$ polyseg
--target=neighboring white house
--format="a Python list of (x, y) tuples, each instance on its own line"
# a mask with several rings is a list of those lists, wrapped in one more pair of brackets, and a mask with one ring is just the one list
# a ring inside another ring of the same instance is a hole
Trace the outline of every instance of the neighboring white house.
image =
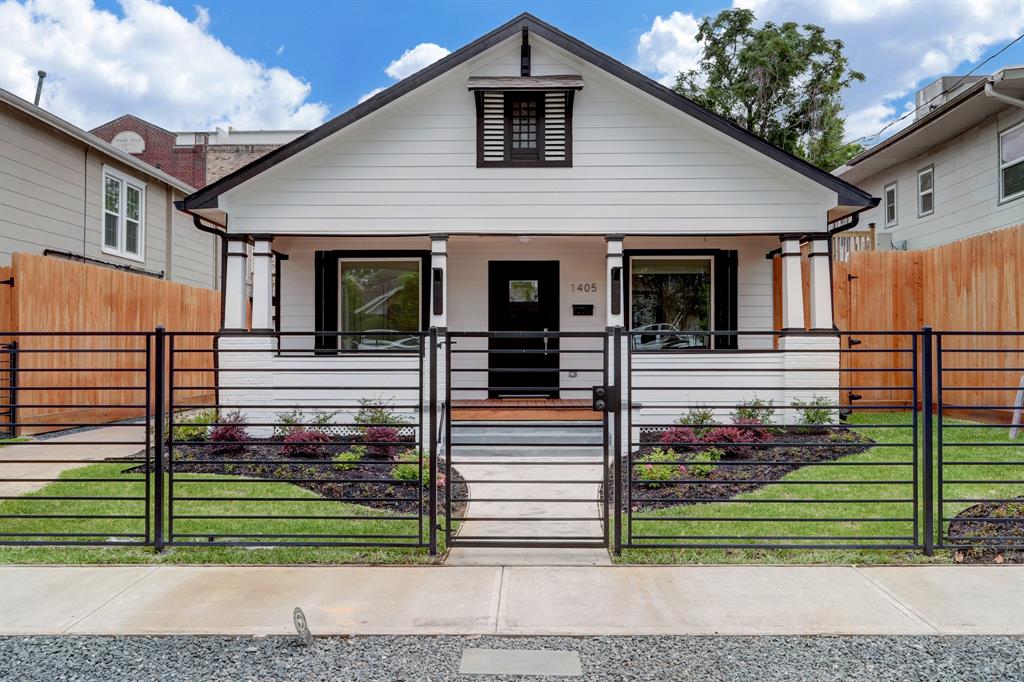
[(219, 288), (220, 246), (217, 236), (196, 231), (191, 217), (177, 210), (174, 205), (195, 188), (29, 102), (0, 89), (0, 265), (9, 265), (13, 253), (20, 252), (86, 259), (127, 268), (198, 287)]
[[(830, 228), (875, 204), (870, 194), (781, 150), (531, 15), (524, 14), (303, 136), (186, 198), (179, 207), (226, 232), (228, 260), (224, 297), (226, 330), (246, 327), (246, 271), (252, 267), (252, 330), (313, 331), (366, 332), (351, 338), (284, 337), (277, 343), (240, 334), (233, 343), (268, 348), (261, 371), (247, 378), (247, 385), (271, 387), (310, 380), (317, 370), (361, 362), (414, 367), (417, 359), (399, 356), (416, 342), (375, 338), (373, 331), (417, 332), (432, 327), (462, 331), (602, 332), (611, 327), (690, 331), (773, 330), (773, 262), (765, 255), (782, 247), (783, 327), (803, 328), (800, 241), (812, 243), (810, 306), (812, 327), (833, 330), (828, 256)], [(735, 367), (737, 386), (750, 387), (776, 368), (779, 381), (787, 362), (770, 335), (709, 337), (679, 334), (662, 343), (655, 335), (635, 340), (649, 363), (700, 364), (712, 356)], [(479, 398), (501, 393), (487, 374), (486, 341), (459, 339), (462, 349), (478, 341), (484, 350), (453, 382), (480, 387)], [(563, 370), (555, 380), (552, 396), (586, 388), (588, 379)], [(562, 363), (601, 363), (601, 359), (563, 355)], [(837, 356), (819, 355), (821, 368), (837, 368)], [(834, 371), (820, 387), (837, 386)], [(815, 341), (834, 348), (835, 337)], [(792, 350), (800, 339), (782, 339)], [(396, 351), (382, 361), (380, 350)]]
[(860, 215), (861, 226), (874, 224), (883, 249), (891, 241), (896, 248), (918, 249), (939, 245), (1000, 228), (1024, 223), (1024, 67), (1007, 67), (989, 77), (945, 77), (927, 86), (916, 95), (919, 108), (913, 123), (884, 142), (875, 145), (835, 171), (836, 175), (881, 198), (879, 206)]

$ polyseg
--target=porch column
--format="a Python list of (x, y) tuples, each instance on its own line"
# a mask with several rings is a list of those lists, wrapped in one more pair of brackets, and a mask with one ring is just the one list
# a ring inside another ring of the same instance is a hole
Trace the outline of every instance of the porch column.
[(431, 271), (429, 275), (431, 297), (430, 304), (429, 327), (446, 328), (448, 308), (447, 303), (448, 284), (447, 263), (447, 249), (448, 235), (431, 235)]
[(227, 259), (224, 288), (222, 294), (224, 301), (224, 318), (222, 322), (223, 330), (246, 330), (246, 290), (247, 256), (246, 250), (247, 238), (239, 235), (232, 235), (227, 242)]
[(833, 329), (832, 289), (828, 243), (827, 239), (816, 239), (811, 241), (809, 262), (810, 328), (818, 330), (829, 330)]
[(253, 248), (252, 307), (252, 327), (254, 331), (273, 331), (273, 271), (274, 257), (272, 251), (272, 238), (262, 236), (255, 239)]
[(610, 235), (606, 237), (607, 249), (606, 279), (607, 283), (606, 310), (607, 327), (625, 326), (625, 319), (624, 315), (625, 303), (624, 299), (625, 289), (623, 278), (623, 266), (624, 262), (623, 249), (623, 235)]
[(782, 306), (782, 330), (804, 330), (804, 316), (800, 245), (797, 237), (781, 237), (782, 290), (781, 294)]

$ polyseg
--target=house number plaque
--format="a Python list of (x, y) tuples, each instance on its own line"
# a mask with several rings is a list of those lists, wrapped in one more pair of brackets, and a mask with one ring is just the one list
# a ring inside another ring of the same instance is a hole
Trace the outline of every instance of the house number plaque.
[(595, 282), (577, 282), (573, 283), (570, 283), (570, 293), (597, 293), (598, 289), (598, 284)]

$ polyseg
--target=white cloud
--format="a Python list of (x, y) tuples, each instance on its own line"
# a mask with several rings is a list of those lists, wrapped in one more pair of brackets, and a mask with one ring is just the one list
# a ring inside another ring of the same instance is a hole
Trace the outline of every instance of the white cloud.
[[(392, 61), (384, 70), (386, 75), (397, 81), (415, 73), (444, 57), (451, 53), (448, 49), (433, 43), (421, 43), (405, 51), (400, 57)], [(385, 89), (385, 87), (378, 87), (360, 97), (357, 102), (361, 103)]]
[(329, 112), (326, 104), (309, 101), (312, 86), (284, 69), (273, 68), (239, 55), (208, 32), (210, 12), (199, 5), (192, 21), (170, 8), (152, 0), (121, 0), (123, 17), (96, 7), (92, 1), (64, 2), (57, 0), (5, 0), (0, 3), (0, 23), (3, 27), (3, 39), (0, 43), (0, 86), (30, 100), (34, 94), (37, 69), (48, 71), (42, 102), (43, 107), (87, 129), (128, 112), (173, 130), (204, 129), (229, 125), (243, 129), (274, 128), (309, 129), (322, 123)]
[[(793, 21), (823, 25), (830, 37), (842, 39), (852, 67), (866, 74), (867, 81), (852, 86), (845, 97), (848, 139), (871, 135), (906, 112), (907, 99), (919, 87), (939, 76), (967, 73), (986, 51), (1009, 42), (1024, 30), (1024, 0), (845, 0), (834, 2), (778, 0), (734, 0), (734, 5), (753, 9), (760, 20)], [(913, 122), (911, 116), (886, 129), (883, 138)], [(987, 74), (999, 68), (996, 62), (982, 67), (978, 73)], [(1024, 62), (1024, 53), (1018, 49), (1015, 56), (1006, 55), (1014, 63)]]
[(403, 53), (401, 57), (391, 62), (385, 70), (386, 75), (396, 80), (400, 80), (414, 73), (448, 55), (451, 51), (434, 43), (421, 43)]
[(285, 51), (285, 44), (281, 43), (275, 52), (276, 55), (278, 56), (282, 55)]
[(363, 95), (359, 98), (358, 103), (364, 102), (385, 89), (384, 87), (378, 87)]
[(692, 15), (675, 11), (666, 18), (656, 16), (649, 31), (643, 33), (640, 37), (637, 49), (639, 68), (653, 75), (664, 85), (671, 86), (675, 84), (678, 73), (695, 68), (701, 52), (701, 46), (695, 38), (698, 28), (698, 20)]

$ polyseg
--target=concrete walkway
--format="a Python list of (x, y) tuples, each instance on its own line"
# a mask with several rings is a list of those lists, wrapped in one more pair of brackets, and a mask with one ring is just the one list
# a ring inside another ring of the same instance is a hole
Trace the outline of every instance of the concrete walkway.
[[(602, 511), (598, 497), (603, 468), (601, 423), (587, 422), (498, 422), (494, 423), (463, 422), (452, 425), (452, 465), (468, 482), (470, 502), (457, 538), (485, 542), (504, 539), (526, 542), (546, 540), (566, 543), (603, 542)], [(611, 565), (605, 548), (542, 549), (536, 548), (456, 547), (449, 552), (447, 564), (459, 566), (533, 565)]]
[[(12, 443), (0, 446), (0, 479), (19, 479), (0, 481), (0, 495), (9, 496), (22, 495), (44, 488), (49, 481), (32, 479), (55, 479), (64, 471), (100, 462), (105, 459), (129, 457), (143, 450), (146, 435), (144, 423), (97, 428), (34, 441), (30, 444)], [(106, 444), (99, 445), (82, 443), (94, 443), (102, 441)], [(38, 462), (34, 460), (53, 460), (48, 462)]]
[(22, 567), (0, 567), (0, 634), (210, 634), (259, 635), (292, 633), (292, 608), (302, 607), (315, 634), (530, 634), (534, 635), (697, 634), (995, 634), (1024, 635), (1024, 566), (826, 567), (171, 567)]

